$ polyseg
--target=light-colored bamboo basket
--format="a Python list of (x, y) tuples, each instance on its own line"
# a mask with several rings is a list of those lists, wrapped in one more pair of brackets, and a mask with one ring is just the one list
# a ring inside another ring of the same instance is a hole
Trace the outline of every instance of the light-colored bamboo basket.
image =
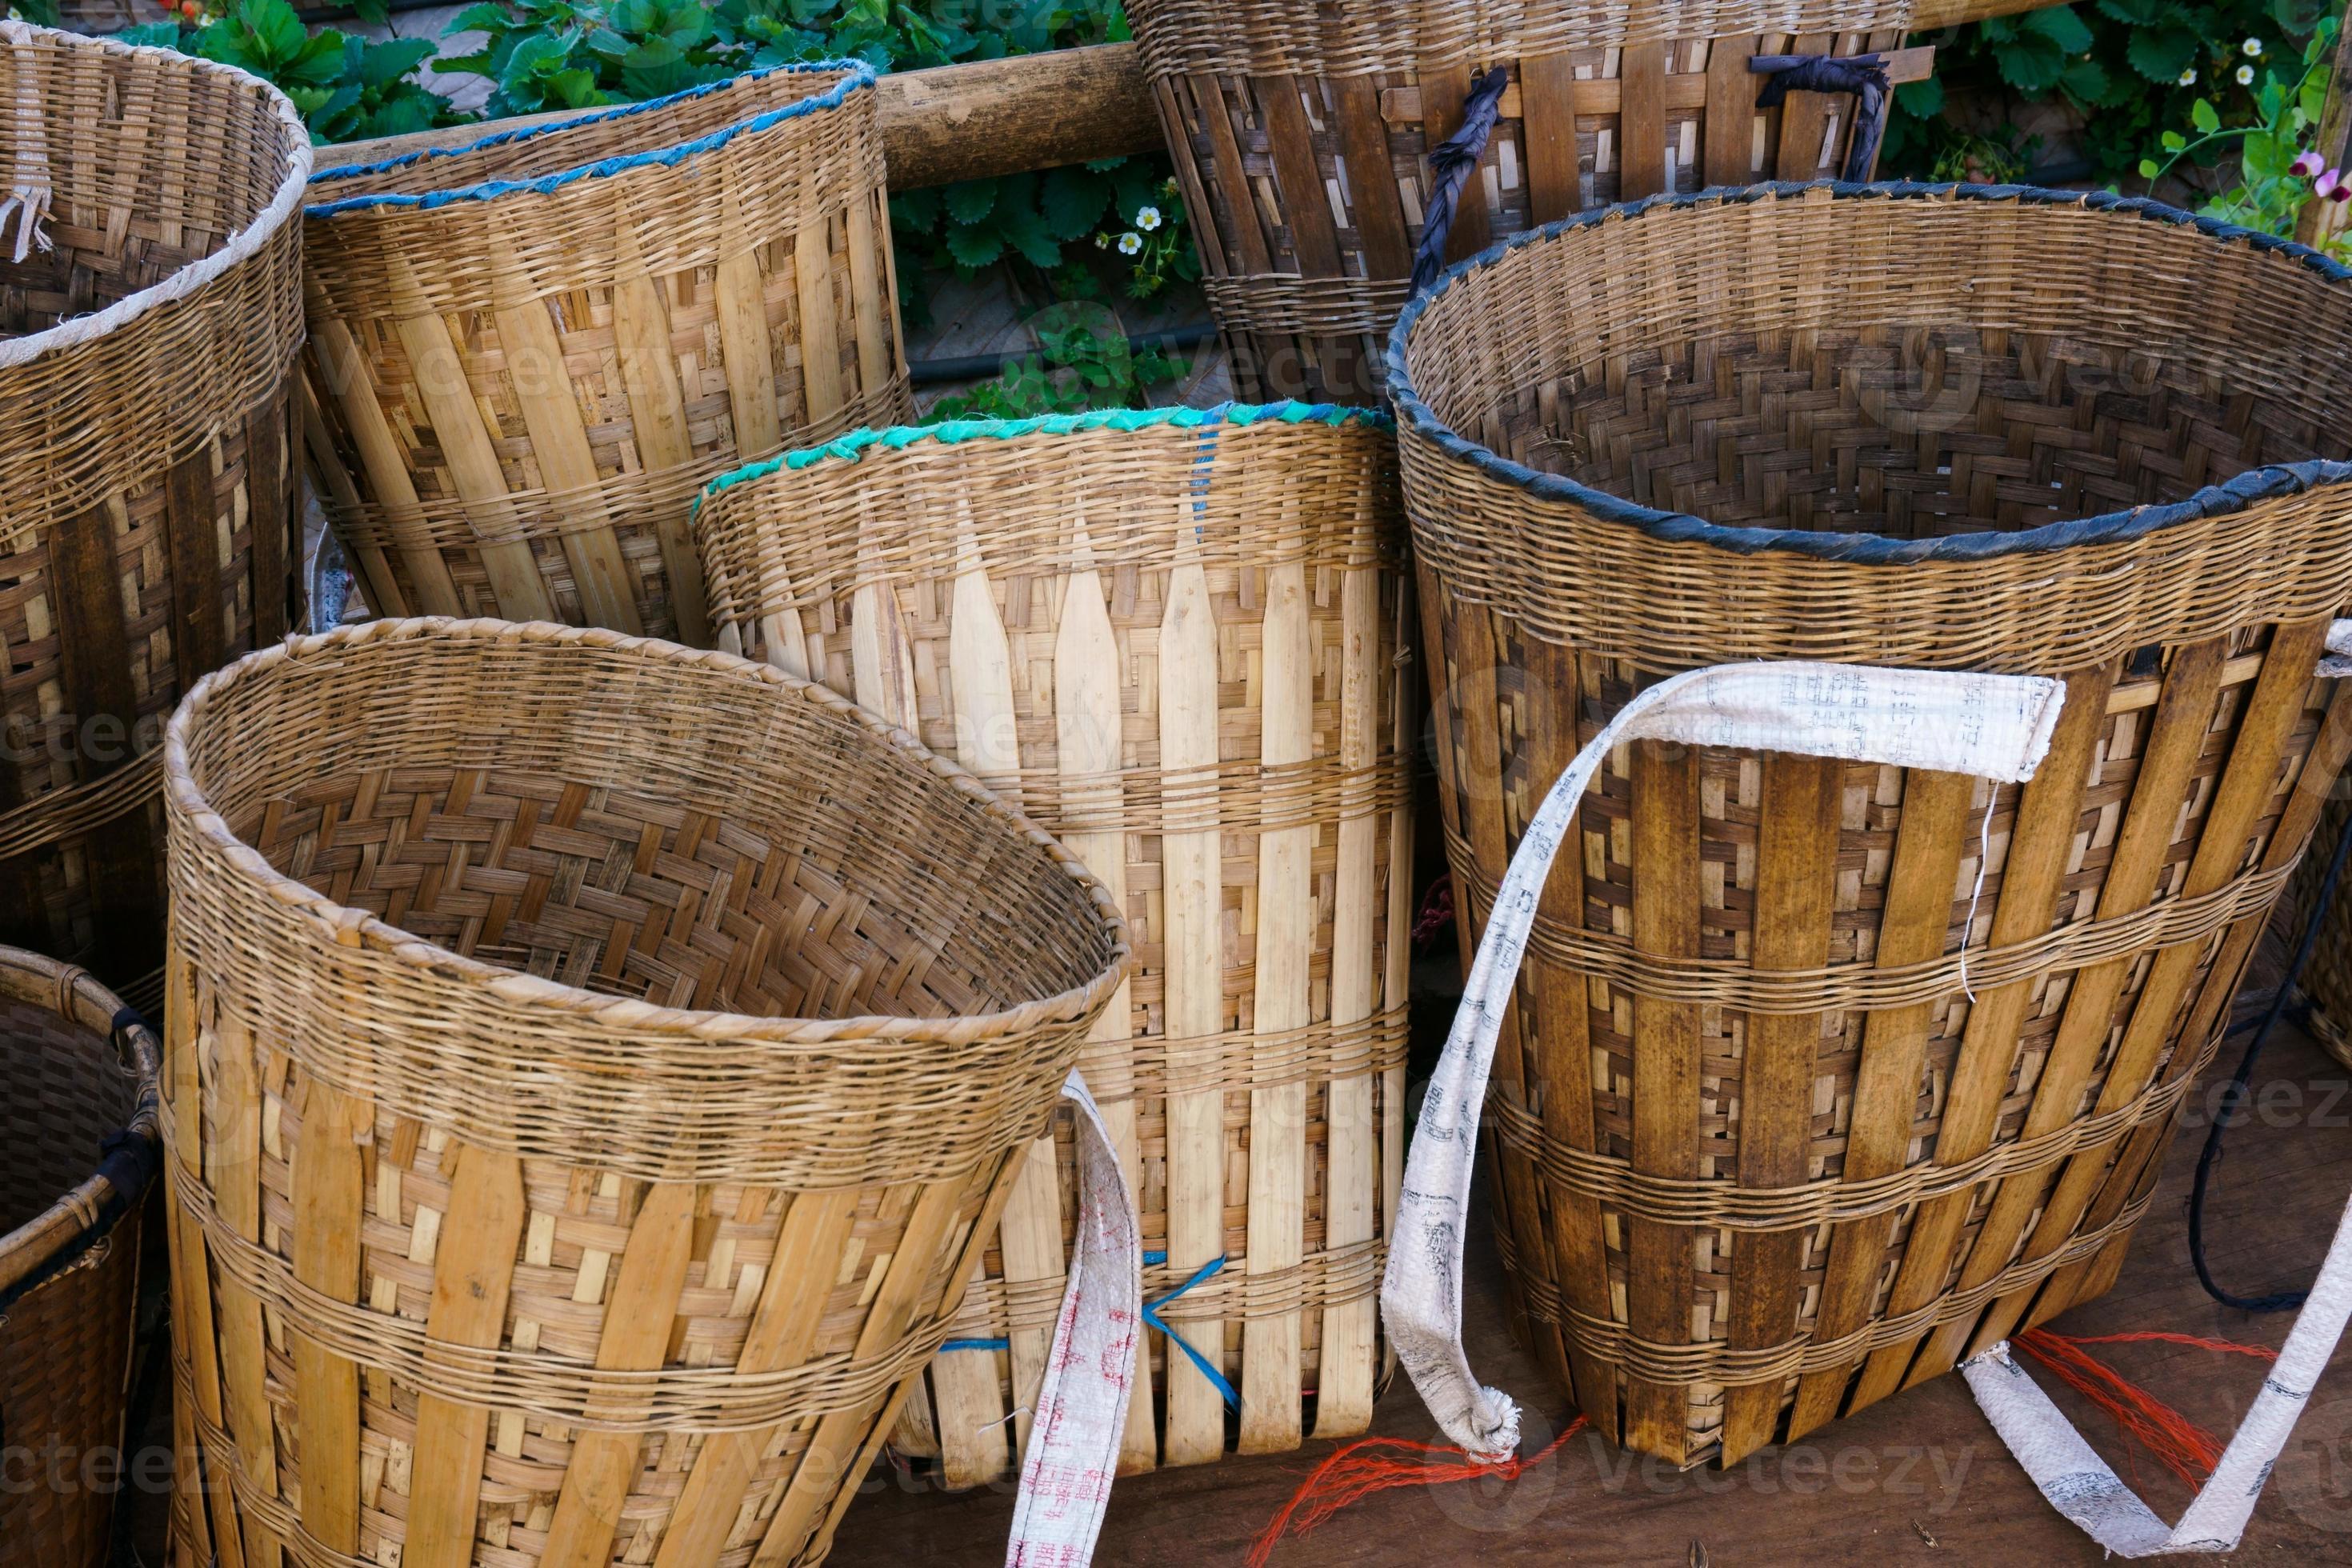
[(194, 1500), (222, 1565), (399, 1561), (406, 1568), (818, 1562), (912, 1378), (945, 1335), (982, 1244), (1093, 1022), (1124, 980), (1127, 933), (1102, 884), (972, 780), (829, 692), (738, 659), (592, 628), (425, 620), (372, 622), (252, 656), (200, 686), (173, 721), (165, 763), (174, 907), (164, 1083), (179, 1324), (209, 1492)]
[(326, 508), (371, 608), (383, 615), (482, 615), (599, 626), (709, 645), (703, 595), (690, 539), (689, 509), (703, 482), (744, 462), (844, 431), (910, 416), (872, 70), (856, 61), (774, 68), (673, 96), (367, 165), (324, 169), (312, 180), (305, 225), (312, 457)]
[(1844, 170), (1857, 110), (1851, 95), (1796, 91), (1782, 107), (1760, 108), (1752, 57), (1794, 54), (1879, 55), (1893, 83), (1927, 78), (1933, 49), (1902, 47), (1913, 7), (1896, 0), (1807, 0), (1793, 8), (1712, 3), (1611, 9), (1586, 5), (1497, 5), (1484, 0), (1132, 0), (1129, 11), (1204, 265), (1206, 295), (1234, 355), (1237, 385), (1247, 395), (1370, 401), (1381, 391), (1383, 340), (1406, 298), (1433, 184), (1429, 154), (1461, 129), (1476, 75), (1497, 67), (1509, 72), (1493, 133), (1442, 241), (1447, 261), (1475, 254), (1495, 238), (1619, 199), (1762, 179), (1808, 179)]
[(159, 1041), (142, 1021), (85, 971), (13, 948), (0, 948), (0, 1430), (6, 1434), (10, 1484), (0, 1488), (0, 1568), (106, 1568), (117, 1499), (99, 1455), (122, 1455), (139, 1291), (142, 1199), (157, 1165)]
[[(1138, 1193), (1146, 1256), (1145, 1300), (1238, 1392), (1236, 1429), (1214, 1384), (1158, 1333), (1147, 1335), (1121, 1461), (1129, 1470), (1283, 1449), (1366, 1427), (1380, 1367), (1373, 1297), (1401, 1166), (1411, 858), (1409, 674), (1392, 432), (1382, 416), (1294, 406), (1132, 412), (863, 434), (716, 483), (697, 517), (719, 636), (915, 729), (1045, 825), (1109, 884), (1137, 930), (1139, 963), (1081, 1058)], [(939, 1460), (948, 1484), (969, 1487), (1003, 1472), (1026, 1441), (1076, 1208), (1066, 1129), (1058, 1183), (1044, 1145), (1010, 1204), (949, 1350), (930, 1365), (927, 1401), (910, 1401), (898, 1442)]]
[(2242, 969), (2352, 743), (2352, 701), (2313, 676), (2330, 621), (2352, 598), (2352, 443), (2332, 345), (2352, 323), (2352, 274), (2296, 248), (2137, 201), (2012, 188), (1813, 185), (1662, 200), (1582, 216), (1477, 258), (1405, 311), (1391, 347), (1407, 500), (1422, 575), (1449, 855), (1468, 941), (1481, 925), (1527, 811), (1627, 696), (1673, 671), (1735, 660), (1787, 658), (2063, 677), (2069, 691), (2049, 758), (2025, 787), (1780, 755), (1636, 743), (1601, 772), (1538, 917), (1488, 1110), (1513, 1321), (1606, 1436), (1678, 1462), (1738, 1458), (1916, 1383), (2112, 1285), (2184, 1094), (2224, 1033)]
[(289, 442), (294, 363), (302, 335), (297, 207), (311, 160), (307, 134), (287, 99), (249, 75), (182, 56), (0, 21), (0, 637), (8, 679), (0, 685), (0, 941), (81, 963), (139, 1002), (152, 1000), (163, 946), (160, 752), (164, 719), (194, 679), (230, 658), (283, 637), (299, 605), (299, 472)]

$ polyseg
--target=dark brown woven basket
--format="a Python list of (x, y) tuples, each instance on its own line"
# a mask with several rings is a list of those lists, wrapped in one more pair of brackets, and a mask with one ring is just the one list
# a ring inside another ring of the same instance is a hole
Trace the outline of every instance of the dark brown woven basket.
[(299, 476), (289, 444), (290, 377), (302, 334), (299, 237), (292, 220), (311, 158), (307, 134), (289, 100), (255, 77), (182, 55), (0, 22), (0, 647), (9, 650), (0, 711), (0, 939), (85, 963), (135, 1001), (154, 995), (163, 942), (159, 752), (164, 718), (198, 676), (288, 631), (299, 601)]
[(162, 1054), (157, 1037), (88, 973), (17, 949), (0, 948), (0, 1426), (9, 1455), (7, 1486), (0, 1486), (0, 1568), (99, 1568), (108, 1562), (121, 1465), (140, 1274), (141, 1198), (155, 1166), (159, 1130), (156, 1089)]
[[(2352, 903), (2340, 884), (2300, 978), (2302, 993), (2311, 1005), (2307, 1019), (2308, 1030), (2340, 1064), (2352, 1070)], [(2315, 834), (2314, 850), (2299, 867), (2284, 900), (2293, 932), (2298, 932), (2315, 906), (2333, 845), (2352, 825), (2352, 801), (2332, 800)]]
[(1678, 1461), (1738, 1458), (1912, 1384), (2113, 1283), (2184, 1094), (2221, 1037), (2244, 963), (2352, 743), (2352, 700), (2313, 675), (2332, 618), (2352, 596), (2352, 432), (2340, 389), (2352, 274), (2299, 248), (2119, 197), (1978, 187), (1810, 185), (1661, 200), (1584, 216), (1478, 258), (1405, 311), (1391, 347), (1405, 489), (1419, 557), (1449, 856), (1469, 939), (1478, 929), (1526, 816), (1579, 748), (1633, 693), (1679, 669), (1764, 658), (2061, 677), (2069, 691), (2048, 762), (2024, 787), (1797, 757), (1636, 743), (1602, 769), (1541, 908), (1488, 1110), (1513, 1321), (1606, 1435)]
[(1428, 212), (1441, 205), (1431, 153), (1462, 130), (1481, 72), (1507, 72), (1490, 137), (1476, 142), (1477, 169), (1433, 247), (1457, 261), (1499, 237), (1608, 202), (1754, 180), (1868, 173), (1875, 146), (1864, 146), (1849, 170), (1858, 99), (1844, 93), (1796, 91), (1780, 106), (1761, 106), (1758, 56), (1879, 56), (1892, 83), (1927, 78), (1933, 49), (1900, 47), (1914, 8), (1893, 0), (1804, 0), (1793, 9), (1677, 0), (1644, 9), (1464, 0), (1132, 0), (1129, 11), (1204, 263), (1208, 300), (1234, 353), (1236, 383), (1246, 396), (1374, 401), (1381, 386), (1381, 345), (1406, 297)]

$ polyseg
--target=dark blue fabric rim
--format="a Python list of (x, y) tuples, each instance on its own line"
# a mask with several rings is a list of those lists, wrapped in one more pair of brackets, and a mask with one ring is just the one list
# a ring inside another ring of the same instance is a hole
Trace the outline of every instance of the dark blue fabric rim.
[(456, 147), (423, 149), (373, 164), (340, 166), (313, 174), (310, 185), (383, 173), (659, 110), (720, 92), (773, 75), (846, 74), (832, 89), (742, 121), (692, 141), (600, 160), (530, 180), (493, 180), (446, 190), (413, 194), (385, 193), (343, 198), (305, 207), (306, 216), (316, 218), (381, 206), (430, 209), (459, 201), (489, 199), (517, 192), (548, 193), (579, 179), (606, 177), (641, 165), (671, 165), (724, 146), (740, 135), (756, 133), (797, 117), (842, 107), (851, 92), (873, 89), (877, 78), (868, 63), (851, 59), (786, 64), (764, 68), (656, 99), (597, 110), (556, 121), (494, 133)]
[(1459, 279), (1496, 262), (1512, 250), (1616, 217), (1637, 217), (1655, 208), (1727, 205), (1789, 196), (1809, 189), (1826, 188), (1837, 196), (1901, 200), (1944, 198), (2083, 206), (2195, 229), (2214, 239), (2286, 255), (2334, 283), (2352, 279), (2352, 270), (2294, 242), (2189, 213), (2142, 197), (2052, 190), (2027, 185), (1821, 181), (1771, 183), (1667, 195), (1583, 212), (1508, 238), (1454, 266), (1404, 307), (1390, 336), (1385, 356), (1388, 387), (1401, 426), (1499, 481), (1545, 500), (1569, 502), (1603, 521), (1624, 524), (1662, 542), (1701, 543), (1742, 555), (1780, 552), (1862, 565), (1963, 562), (2136, 540), (2182, 524), (2242, 510), (2253, 503), (2352, 480), (2352, 462), (2321, 460), (2269, 466), (2202, 489), (2179, 502), (2139, 507), (2014, 532), (1986, 531), (1916, 542), (1878, 535), (1722, 526), (1689, 514), (1655, 510), (1565, 478), (1521, 465), (1451, 430), (1419, 397), (1405, 369), (1405, 343), (1421, 314)]

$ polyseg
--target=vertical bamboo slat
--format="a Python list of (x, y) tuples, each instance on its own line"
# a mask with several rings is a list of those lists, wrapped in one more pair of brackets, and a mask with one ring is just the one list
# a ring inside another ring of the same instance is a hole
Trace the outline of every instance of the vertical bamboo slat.
[[(1129, 1466), (1211, 1462), (1229, 1446), (1271, 1451), (1363, 1428), (1381, 1367), (1372, 1302), (1401, 1147), (1406, 829), (1402, 750), (1409, 735), (1388, 430), (1374, 415), (1294, 405), (1268, 409), (1140, 412), (855, 437), (719, 481), (696, 519), (719, 639), (780, 664), (804, 659), (845, 694), (892, 687), (925, 736), (1019, 803), (1121, 893), (1148, 959), (1104, 1016), (1082, 1059), (1142, 1200), (1147, 1301), (1234, 1392), (1236, 1408), (1179, 1346), (1154, 1331), (1127, 1430)], [(956, 1330), (900, 1430), (936, 1456), (950, 1486), (986, 1480), (1012, 1460), (1000, 1422), (1027, 1403), (1064, 1258), (1072, 1171), (1059, 1133), (1059, 1180), (1012, 1194)], [(908, 687), (875, 675), (884, 622)]]
[[(2352, 429), (2287, 318), (2352, 325), (2352, 273), (2316, 258), (2219, 244), (2182, 216), (2070, 194), (1812, 187), (1609, 211), (1512, 244), (1406, 309), (1390, 361), (1424, 605), (1447, 844), (1467, 944), (1485, 920), (1519, 821), (1582, 735), (1642, 688), (1685, 668), (1761, 658), (2054, 675), (2066, 696), (2047, 755), (2023, 786), (1740, 751), (1637, 743), (1595, 779), (1542, 903), (1487, 1104), (1502, 1251), (1531, 1347), (1603, 1430), (1674, 1462), (1737, 1461), (1906, 1388), (2112, 1284), (2189, 1087), (2219, 1044), (2252, 942), (2352, 749), (2340, 698), (2315, 674), (2331, 623), (2352, 601)], [(2068, 300), (2129, 300), (2116, 320), (2088, 327)]]

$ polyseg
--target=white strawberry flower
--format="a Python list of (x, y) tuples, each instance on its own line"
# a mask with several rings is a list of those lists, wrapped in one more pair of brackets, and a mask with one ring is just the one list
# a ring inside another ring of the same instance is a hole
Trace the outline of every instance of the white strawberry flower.
[(1161, 226), (1163, 219), (1160, 210), (1156, 205), (1145, 205), (1137, 212), (1135, 221), (1137, 228), (1145, 232), (1156, 231)]
[(1120, 235), (1117, 242), (1118, 247), (1121, 254), (1130, 256), (1139, 254), (1144, 245), (1140, 235), (1129, 230)]

